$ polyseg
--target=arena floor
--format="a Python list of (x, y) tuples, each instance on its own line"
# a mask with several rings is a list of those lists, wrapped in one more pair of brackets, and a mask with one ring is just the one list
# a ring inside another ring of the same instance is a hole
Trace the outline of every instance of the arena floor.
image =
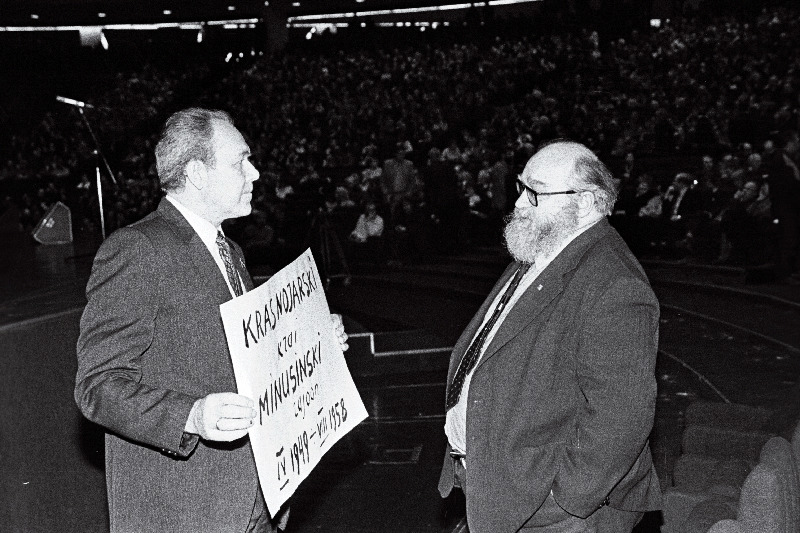
[[(448, 532), (462, 530), (463, 501), (456, 496), (442, 502), (435, 488), (445, 444), (443, 402), (448, 351), (507, 261), (498, 250), (481, 249), (458, 257), (440, 257), (427, 263), (354, 273), (347, 284), (335, 279), (327, 291), (332, 310), (343, 313), (352, 344), (346, 358), (370, 417), (331, 450), (294, 496), (288, 532)], [(0, 530), (12, 532), (99, 532), (107, 530), (101, 430), (80, 418), (71, 396), (75, 367), (74, 347), (92, 253), (71, 245), (31, 247), (22, 243), (0, 260), (0, 505)], [(663, 486), (670, 485), (673, 462), (679, 454), (683, 412), (694, 399), (762, 406), (774, 410), (776, 431), (788, 433), (800, 416), (800, 287), (761, 282), (743, 270), (658, 262), (644, 262), (662, 306), (660, 353), (657, 368), (659, 395), (651, 446)], [(659, 531), (660, 513), (650, 513), (637, 529), (641, 533)], [(376, 354), (365, 352), (371, 342)]]

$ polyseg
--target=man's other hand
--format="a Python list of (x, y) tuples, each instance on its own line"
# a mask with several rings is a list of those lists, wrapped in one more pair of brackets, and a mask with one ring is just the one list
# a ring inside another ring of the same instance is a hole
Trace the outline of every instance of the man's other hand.
[(186, 432), (200, 435), (204, 439), (210, 441), (232, 441), (245, 436), (254, 423), (257, 412), (254, 408), (254, 402), (250, 398), (231, 392), (224, 393), (213, 393), (195, 402), (189, 415), (186, 426)]
[(345, 331), (341, 314), (331, 314), (331, 320), (333, 327), (334, 333), (340, 345), (342, 352), (346, 351), (349, 347), (348, 342), (347, 344), (348, 336)]

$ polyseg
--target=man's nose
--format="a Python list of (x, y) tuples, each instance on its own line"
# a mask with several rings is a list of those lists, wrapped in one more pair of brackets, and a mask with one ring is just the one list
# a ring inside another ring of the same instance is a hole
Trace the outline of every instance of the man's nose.
[(532, 207), (532, 204), (529, 199), (527, 191), (523, 190), (519, 195), (515, 203), (515, 207), (521, 209)]
[(252, 182), (258, 180), (260, 176), (260, 172), (255, 167), (252, 163), (248, 162), (249, 167), (247, 179)]

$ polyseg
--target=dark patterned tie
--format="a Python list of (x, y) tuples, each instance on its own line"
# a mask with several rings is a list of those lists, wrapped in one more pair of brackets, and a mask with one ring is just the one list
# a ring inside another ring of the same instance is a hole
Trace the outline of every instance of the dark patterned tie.
[(479, 333), (473, 340), (462, 359), (456, 372), (446, 398), (446, 411), (450, 409), (458, 403), (464, 383), (466, 377), (475, 366), (479, 358), (483, 346), (492, 328), (497, 321), (524, 275), (531, 265), (529, 264), (523, 264), (517, 270), (507, 289), (498, 303), (491, 317), (484, 325)]
[(224, 236), (222, 232), (218, 231), (216, 241), (222, 259), (225, 266), (228, 279), (233, 290), (236, 296), (240, 296), (243, 294), (243, 290), (239, 276), (234, 267), (231, 257), (231, 250), (229, 244)]

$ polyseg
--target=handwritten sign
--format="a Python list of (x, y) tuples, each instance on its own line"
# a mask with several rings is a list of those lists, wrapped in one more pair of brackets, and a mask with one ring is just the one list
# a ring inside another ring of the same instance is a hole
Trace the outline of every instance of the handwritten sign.
[(307, 251), (259, 287), (220, 306), (239, 393), (255, 400), (258, 413), (255, 424), (249, 432), (261, 487), (270, 513), (274, 516), (325, 454), (335, 443), (367, 417), (367, 413), (347, 368), (343, 354), (333, 331), (329, 308), (311, 251)]

